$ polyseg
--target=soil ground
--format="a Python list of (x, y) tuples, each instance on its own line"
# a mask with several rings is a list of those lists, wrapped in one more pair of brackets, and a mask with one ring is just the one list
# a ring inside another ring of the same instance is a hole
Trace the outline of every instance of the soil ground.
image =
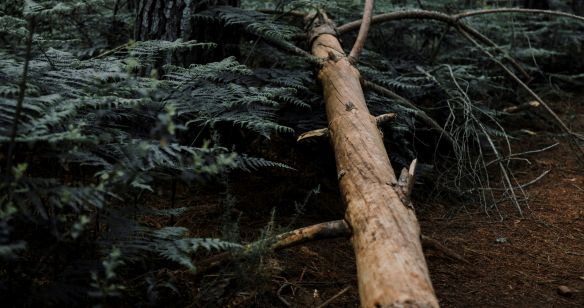
[[(517, 121), (513, 130), (524, 128), (537, 132), (514, 140), (515, 152), (540, 149), (558, 142), (558, 147), (525, 156), (529, 161), (516, 162), (515, 174), (519, 183), (527, 183), (549, 170), (545, 176), (525, 188), (529, 204), (523, 206), (523, 216), (510, 204), (501, 205), (501, 216), (492, 210), (488, 216), (478, 205), (454, 206), (427, 198), (415, 201), (420, 209), (417, 214), (424, 234), (436, 240), (465, 258), (469, 264), (453, 259), (442, 251), (431, 248), (424, 249), (433, 284), (442, 307), (584, 307), (584, 173), (572, 147), (568, 145), (566, 139), (554, 134), (537, 131), (537, 125), (527, 121)], [(253, 282), (254, 286), (233, 293), (230, 300), (221, 304), (226, 306), (307, 307), (320, 305), (330, 299), (329, 307), (358, 307), (359, 303), (354, 255), (349, 239), (336, 239), (314, 242), (279, 252), (262, 260), (264, 274), (262, 279)], [(254, 239), (256, 230), (266, 225), (266, 221), (252, 218), (269, 216), (270, 206), (263, 210), (257, 204), (285, 204), (298, 199), (298, 192), (290, 189), (290, 183), (282, 183), (281, 193), (277, 191), (278, 177), (267, 182), (250, 180), (233, 186), (234, 195), (240, 196), (238, 208), (243, 213), (254, 207), (255, 215), (241, 215), (241, 233)], [(313, 208), (294, 222), (294, 226), (305, 226), (324, 221), (342, 218), (343, 210), (335, 196), (335, 183), (333, 178), (321, 184), (323, 193), (318, 204), (307, 203)], [(576, 131), (584, 130), (584, 104), (572, 101), (568, 107), (556, 108)], [(304, 175), (295, 179), (300, 187), (314, 187), (310, 176)], [(276, 215), (276, 224), (284, 225), (291, 220), (283, 217)], [(569, 294), (560, 294), (559, 289), (563, 285), (570, 290)], [(323, 169), (335, 169), (333, 164)], [(281, 180), (290, 181), (284, 175)]]

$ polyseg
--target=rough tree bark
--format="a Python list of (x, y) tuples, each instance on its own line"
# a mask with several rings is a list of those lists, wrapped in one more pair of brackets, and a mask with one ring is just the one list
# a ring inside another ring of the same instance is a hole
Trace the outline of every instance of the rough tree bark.
[(422, 250), (420, 239), (420, 229), (413, 209), (403, 203), (403, 196), (390, 162), (374, 117), (369, 113), (361, 86), (358, 71), (349, 61), (336, 37), (334, 24), (323, 14), (318, 14), (309, 35), (313, 55), (323, 60), (317, 75), (323, 86), (330, 139), (335, 153), (340, 188), (343, 200), (347, 207), (345, 218), (354, 233), (352, 239), (356, 257), (360, 298), (363, 307), (438, 307), (438, 302), (435, 296)]
[(210, 50), (195, 49), (174, 53), (164, 60), (167, 64), (171, 62), (176, 65), (187, 66), (194, 63), (202, 63), (221, 60), (230, 55), (237, 55), (239, 38), (235, 32), (219, 23), (215, 26), (211, 24), (209, 20), (199, 21), (193, 15), (210, 8), (210, 2), (214, 6), (226, 5), (233, 6), (240, 6), (240, 0), (219, 0), (215, 1), (197, 0), (138, 0), (136, 10), (136, 17), (134, 38), (139, 41), (150, 40), (161, 40), (174, 41), (180, 38), (184, 41), (212, 42), (217, 43), (217, 47)]

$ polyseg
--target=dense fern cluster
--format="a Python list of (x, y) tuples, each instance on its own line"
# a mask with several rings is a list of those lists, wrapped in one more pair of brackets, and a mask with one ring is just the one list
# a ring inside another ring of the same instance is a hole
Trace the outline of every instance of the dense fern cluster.
[[(36, 250), (38, 233), (27, 229), (30, 225), (49, 236), (55, 244), (89, 240), (92, 236), (100, 238), (98, 242), (107, 252), (112, 245), (116, 247), (111, 258), (138, 261), (149, 255), (159, 256), (194, 270), (192, 255), (199, 249), (237, 249), (240, 245), (216, 239), (192, 238), (187, 229), (178, 227), (148, 228), (136, 216), (159, 215), (151, 209), (135, 202), (132, 209), (119, 206), (142, 194), (159, 192), (159, 188), (178, 179), (188, 183), (204, 183), (232, 169), (253, 170), (262, 167), (290, 167), (263, 159), (236, 153), (220, 145), (220, 138), (211, 135), (218, 123), (227, 123), (267, 138), (275, 132), (293, 132), (290, 128), (276, 123), (276, 112), (285, 105), (308, 106), (295, 95), (303, 87), (292, 77), (287, 83), (277, 79), (267, 81), (263, 71), (254, 72), (231, 57), (219, 62), (183, 68), (167, 64), (161, 77), (155, 69), (158, 59), (177, 49), (213, 48), (212, 43), (158, 41), (130, 42), (108, 53), (101, 54), (108, 38), (92, 36), (104, 34), (110, 26), (92, 22), (108, 20), (117, 1), (25, 1), (23, 6), (0, 18), (1, 36), (10, 42), (0, 49), (0, 144), (3, 154), (0, 190), (0, 256), (4, 264), (15, 263), (0, 278), (0, 293), (5, 293), (25, 282), (18, 279), (8, 283), (13, 271), (30, 272), (33, 276), (47, 273), (34, 267), (26, 268), (19, 260), (35, 260), (40, 252)], [(85, 288), (74, 291), (101, 297), (119, 294), (115, 273), (120, 270), (121, 261), (109, 260), (100, 266), (94, 254), (91, 269), (94, 273), (91, 288), (89, 271), (85, 268)], [(33, 304), (43, 298), (14, 296), (22, 304)], [(66, 27), (56, 32), (49, 25), (51, 21)], [(14, 158), (9, 163), (6, 155), (8, 148), (13, 148)], [(69, 19), (84, 22), (65, 25), (58, 21)], [(90, 25), (104, 32), (85, 30)], [(24, 95), (19, 94), (22, 84), (26, 84)], [(100, 231), (104, 224), (109, 232)], [(22, 294), (34, 291), (24, 289)]]

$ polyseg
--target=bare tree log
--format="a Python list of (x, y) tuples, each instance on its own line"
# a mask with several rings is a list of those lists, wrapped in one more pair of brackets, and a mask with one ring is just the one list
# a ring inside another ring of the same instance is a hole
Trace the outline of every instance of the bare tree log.
[(309, 35), (313, 55), (324, 60), (317, 75), (323, 86), (331, 142), (335, 152), (340, 188), (343, 200), (347, 207), (345, 218), (354, 233), (352, 238), (356, 257), (360, 298), (363, 307), (438, 307), (438, 302), (435, 296), (422, 250), (420, 239), (420, 229), (413, 209), (404, 205), (398, 193), (399, 188), (396, 177), (390, 163), (374, 118), (369, 113), (361, 86), (359, 73), (346, 56), (337, 38), (334, 24), (322, 12), (318, 14)]

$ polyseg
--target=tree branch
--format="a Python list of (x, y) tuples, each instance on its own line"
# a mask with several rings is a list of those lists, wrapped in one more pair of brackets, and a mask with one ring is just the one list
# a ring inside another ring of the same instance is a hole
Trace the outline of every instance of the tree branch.
[[(372, 17), (371, 22), (373, 24), (397, 20), (408, 19), (427, 19), (440, 21), (448, 23), (455, 26), (461, 19), (480, 15), (506, 13), (517, 13), (540, 14), (565, 17), (575, 19), (584, 22), (584, 17), (568, 13), (556, 11), (531, 9), (509, 8), (502, 8), (500, 9), (494, 9), (470, 11), (457, 14), (451, 15), (436, 11), (422, 10), (400, 11), (376, 15)], [(342, 34), (356, 29), (360, 27), (362, 20), (356, 20), (340, 26), (336, 29)]]
[[(352, 236), (352, 232), (350, 227), (345, 220), (341, 219), (317, 224), (301, 228), (281, 234), (271, 238), (261, 240), (248, 244), (242, 249), (240, 253), (234, 252), (224, 252), (209, 258), (198, 263), (196, 274), (201, 274), (218, 267), (229, 261), (247, 256), (258, 249), (267, 245), (270, 251), (276, 251), (295, 246), (315, 240), (348, 237)], [(455, 252), (441, 244), (437, 241), (425, 235), (421, 235), (421, 241), (424, 246), (434, 248), (457, 260), (469, 264), (471, 263)]]
[[(391, 21), (407, 19), (424, 19), (435, 20), (445, 22), (452, 25), (456, 25), (457, 22), (455, 18), (451, 16), (437, 11), (415, 10), (409, 11), (401, 11), (382, 14), (376, 15), (372, 17), (371, 22), (372, 24), (376, 24)], [(362, 19), (359, 19), (337, 27), (337, 31), (342, 34), (359, 28), (362, 22)]]
[[(579, 140), (584, 140), (584, 136), (573, 132), (545, 102), (518, 77), (500, 61), (475, 40), (478, 40), (490, 46), (496, 47), (496, 44), (477, 31), (460, 21), (460, 19), (468, 17), (486, 14), (505, 13), (536, 13), (560, 16), (576, 19), (580, 21), (584, 21), (584, 17), (579, 16), (567, 13), (544, 10), (520, 9), (494, 9), (492, 10), (485, 10), (473, 11), (452, 15), (448, 15), (440, 12), (419, 10), (395, 12), (377, 15), (372, 17), (371, 23), (378, 23), (403, 19), (427, 19), (441, 21), (453, 26), (466, 38), (471, 42), (478, 47), (492, 60), (496, 63), (513, 79), (521, 85), (532, 97), (539, 102), (554, 119), (558, 124), (562, 130), (570, 136)], [(362, 21), (357, 20), (341, 26), (337, 28), (337, 32), (344, 33), (356, 29)], [(504, 53), (505, 57), (517, 68), (519, 67), (518, 63)], [(517, 70), (524, 72), (523, 68)]]
[(366, 0), (364, 7), (363, 20), (360, 26), (359, 32), (357, 38), (349, 55), (350, 62), (355, 64), (360, 56), (369, 31), (370, 25), (372, 21), (373, 10), (374, 4), (374, 0)]
[(245, 245), (242, 250), (233, 252), (229, 251), (218, 254), (202, 261), (197, 264), (197, 269), (196, 274), (201, 274), (218, 267), (231, 260), (242, 258), (256, 252), (264, 247), (272, 251), (276, 251), (298, 245), (310, 241), (324, 239), (343, 237), (349, 237), (351, 234), (351, 230), (345, 220), (336, 220), (317, 224), (301, 228), (268, 238), (259, 240), (255, 242)]

